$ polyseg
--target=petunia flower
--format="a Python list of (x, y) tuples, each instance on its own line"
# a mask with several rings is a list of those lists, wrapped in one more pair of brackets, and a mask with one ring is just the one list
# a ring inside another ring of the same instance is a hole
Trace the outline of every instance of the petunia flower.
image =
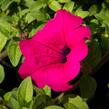
[(88, 52), (88, 48), (85, 42), (85, 38), (89, 39), (91, 35), (90, 29), (86, 26), (82, 26), (83, 20), (83, 19), (78, 16), (76, 16), (64, 10), (58, 10), (55, 15), (53, 19), (49, 20), (41, 30), (40, 30), (30, 39), (21, 40), (20, 43), (20, 47), (21, 51), (25, 58), (25, 59), (22, 65), (20, 66), (19, 73), (22, 78), (24, 78), (28, 76), (31, 76), (34, 82), (38, 87), (42, 88), (46, 85), (50, 86), (54, 91), (64, 91), (68, 90), (73, 87), (72, 86), (69, 82), (69, 81), (74, 79), (79, 73), (80, 69), (80, 62), (87, 56)]

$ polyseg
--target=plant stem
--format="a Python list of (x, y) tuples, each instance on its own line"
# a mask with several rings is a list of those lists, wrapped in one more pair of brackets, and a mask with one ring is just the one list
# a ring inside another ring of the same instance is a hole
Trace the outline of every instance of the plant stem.
[(9, 64), (3, 60), (4, 58), (8, 56), (7, 53), (7, 51), (5, 50), (1, 53), (0, 54), (0, 63), (12, 69), (14, 68)]
[(81, 65), (81, 70), (84, 74), (85, 73), (92, 75), (95, 75), (93, 74), (97, 73), (98, 70), (108, 61), (109, 61), (109, 50), (107, 53), (106, 52), (104, 56), (102, 56), (102, 58), (96, 66), (94, 67), (87, 63), (82, 62), (84, 63)]
[(94, 67), (90, 73), (92, 75), (96, 73), (109, 59), (109, 50), (102, 58), (98, 64)]
[(7, 51), (5, 50), (1, 53), (0, 54), (0, 61), (6, 57), (7, 57)]

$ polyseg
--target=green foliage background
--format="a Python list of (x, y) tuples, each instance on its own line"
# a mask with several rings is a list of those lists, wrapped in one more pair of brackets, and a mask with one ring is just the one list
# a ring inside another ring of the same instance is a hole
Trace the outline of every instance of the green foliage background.
[[(41, 29), (46, 22), (53, 17), (54, 13), (59, 9), (63, 9), (67, 10), (76, 15), (81, 16), (84, 20), (84, 25), (88, 25), (90, 28), (92, 32), (92, 38), (90, 41), (86, 41), (89, 46), (89, 54), (87, 58), (81, 63), (81, 67), (82, 75), (79, 81), (75, 85), (80, 88), (80, 96), (74, 95), (73, 93), (65, 92), (61, 93), (58, 97), (53, 98), (51, 95), (51, 91), (49, 87), (47, 85), (44, 89), (40, 89), (33, 85), (30, 77), (29, 77), (22, 81), (19, 87), (17, 88), (12, 89), (12, 91), (1, 94), (0, 100), (0, 109), (89, 109), (89, 108), (86, 102), (88, 102), (94, 95), (97, 86), (96, 82), (92, 76), (90, 76), (99, 69), (109, 58), (109, 0), (105, 0), (100, 4), (99, 0), (92, 0), (90, 3), (90, 0), (85, 1), (83, 0), (0, 0), (0, 64), (0, 84), (2, 83), (5, 78), (5, 73), (4, 69), (3, 64), (14, 67), (17, 69), (22, 62), (23, 58), (20, 51), (19, 46), (19, 41), (22, 39), (29, 38), (33, 36), (39, 29)], [(11, 65), (7, 65), (9, 64), (3, 59), (6, 57), (8, 57), (10, 61)], [(1, 88), (0, 93), (2, 93), (3, 90)]]

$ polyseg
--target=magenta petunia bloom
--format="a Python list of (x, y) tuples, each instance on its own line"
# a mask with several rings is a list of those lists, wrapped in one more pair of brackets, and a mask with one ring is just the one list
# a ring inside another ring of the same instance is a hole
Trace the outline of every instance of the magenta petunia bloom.
[(69, 83), (69, 81), (74, 79), (78, 74), (80, 70), (80, 62), (87, 56), (88, 52), (88, 48), (85, 42), (85, 38), (89, 39), (91, 35), (90, 29), (87, 27), (82, 25), (83, 20), (79, 17), (72, 14), (64, 10), (58, 10), (55, 15), (53, 19), (49, 20), (44, 27), (33, 36), (32, 39), (27, 39), (20, 41), (20, 48), (25, 58), (25, 59), (22, 65), (20, 66), (19, 73), (22, 78), (24, 78), (28, 76), (31, 76), (34, 82), (38, 87), (42, 88), (46, 85), (50, 86), (54, 91), (65, 91), (73, 87)]

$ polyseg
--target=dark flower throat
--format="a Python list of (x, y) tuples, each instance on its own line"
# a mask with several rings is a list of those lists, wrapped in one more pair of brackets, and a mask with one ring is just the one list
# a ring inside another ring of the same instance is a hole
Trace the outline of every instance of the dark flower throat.
[(71, 51), (71, 49), (67, 46), (66, 46), (62, 49), (62, 53), (63, 57), (61, 61), (61, 63), (63, 63), (67, 62), (67, 56)]

